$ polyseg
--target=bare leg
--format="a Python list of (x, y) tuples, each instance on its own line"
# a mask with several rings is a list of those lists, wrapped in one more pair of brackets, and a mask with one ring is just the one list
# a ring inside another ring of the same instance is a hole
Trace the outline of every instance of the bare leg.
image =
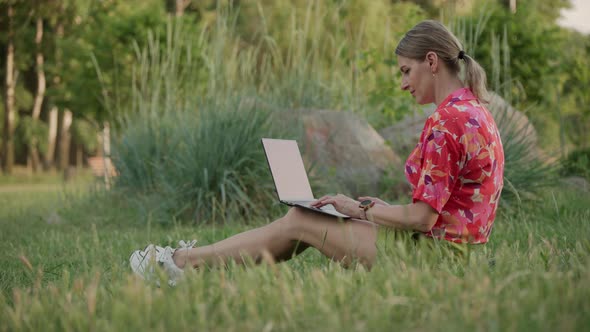
[(377, 226), (369, 222), (357, 220), (338, 221), (335, 217), (326, 216), (299, 208), (291, 208), (285, 216), (265, 226), (244, 232), (233, 236), (210, 245), (184, 250), (177, 250), (173, 258), (176, 264), (182, 268), (187, 264), (196, 267), (204, 265), (211, 265), (224, 264), (231, 260), (242, 264), (244, 257), (248, 257), (259, 263), (266, 253), (275, 261), (284, 261), (301, 252), (310, 246), (317, 249), (326, 256), (347, 265), (356, 261), (370, 268), (374, 261), (376, 253)]

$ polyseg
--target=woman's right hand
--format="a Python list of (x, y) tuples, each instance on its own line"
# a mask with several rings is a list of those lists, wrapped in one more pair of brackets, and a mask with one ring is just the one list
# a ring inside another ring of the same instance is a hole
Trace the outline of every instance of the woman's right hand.
[(365, 196), (360, 196), (362, 197), (358, 197), (358, 200), (362, 202), (364, 200), (370, 200), (374, 202), (375, 202), (376, 205), (380, 205), (389, 206), (390, 204), (380, 199), (375, 197)]

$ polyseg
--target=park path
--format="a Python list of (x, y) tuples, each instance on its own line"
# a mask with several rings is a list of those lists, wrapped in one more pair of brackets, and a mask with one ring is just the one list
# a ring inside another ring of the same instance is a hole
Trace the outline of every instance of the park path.
[(64, 184), (6, 184), (4, 185), (0, 185), (0, 193), (8, 193), (37, 192), (53, 192), (58, 191), (64, 188)]

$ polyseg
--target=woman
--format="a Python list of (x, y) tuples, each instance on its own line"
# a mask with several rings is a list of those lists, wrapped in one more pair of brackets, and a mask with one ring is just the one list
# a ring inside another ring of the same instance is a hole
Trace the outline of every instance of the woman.
[[(503, 184), (504, 157), (500, 136), (493, 118), (481, 102), (486, 97), (485, 72), (463, 49), (456, 37), (441, 23), (434, 21), (424, 21), (415, 26), (403, 38), (395, 50), (402, 77), (402, 90), (409, 91), (419, 104), (436, 103), (437, 110), (427, 119), (418, 144), (407, 160), (405, 166), (406, 176), (413, 189), (413, 203), (406, 205), (390, 205), (375, 197), (360, 197), (356, 200), (342, 195), (322, 197), (313, 204), (318, 207), (331, 204), (340, 212), (353, 217), (349, 222), (339, 222), (336, 218), (297, 208), (291, 208), (285, 216), (265, 226), (239, 234), (210, 245), (193, 248), (194, 242), (188, 245), (182, 241), (180, 249), (164, 248), (152, 245), (132, 253), (130, 260), (133, 271), (145, 278), (153, 272), (154, 261), (159, 263), (169, 275), (171, 284), (181, 277), (185, 268), (214, 264), (223, 264), (231, 260), (241, 263), (246, 256), (258, 262), (265, 258), (276, 261), (287, 260), (309, 247), (314, 247), (326, 256), (347, 265), (354, 261), (370, 268), (375, 261), (378, 229), (385, 227), (411, 230), (430, 238), (465, 244), (482, 244), (488, 242)], [(465, 81), (460, 80), (461, 65), (465, 71)]]

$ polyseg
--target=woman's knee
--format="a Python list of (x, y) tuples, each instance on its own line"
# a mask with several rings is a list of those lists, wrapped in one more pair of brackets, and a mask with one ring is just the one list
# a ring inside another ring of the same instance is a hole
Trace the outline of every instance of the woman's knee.
[(297, 210), (298, 208), (293, 207), (282, 217), (277, 219), (271, 224), (275, 229), (277, 233), (276, 235), (281, 236), (291, 237), (291, 234), (298, 230), (296, 219), (300, 219), (300, 214)]
[(325, 226), (323, 218), (325, 217), (317, 213), (313, 212), (297, 207), (293, 207), (281, 218), (276, 222), (280, 228), (280, 231), (282, 235), (293, 240), (301, 240), (305, 238), (319, 236), (326, 232)]
[(307, 218), (306, 213), (302, 208), (292, 207), (279, 221), (283, 226), (284, 231), (286, 231), (290, 233), (301, 230), (302, 223), (304, 223), (306, 218)]

